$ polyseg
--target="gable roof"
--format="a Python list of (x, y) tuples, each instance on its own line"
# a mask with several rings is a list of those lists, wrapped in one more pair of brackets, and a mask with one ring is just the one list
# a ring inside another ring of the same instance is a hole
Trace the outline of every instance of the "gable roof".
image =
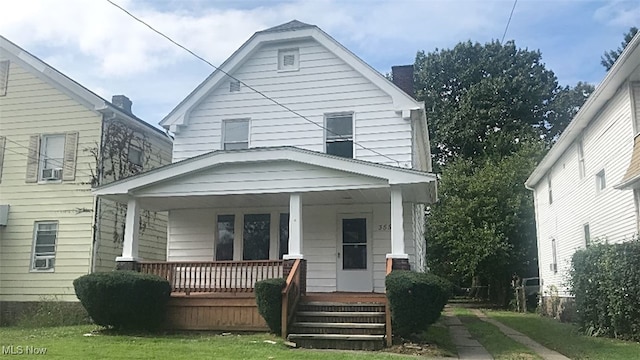
[(582, 131), (587, 128), (590, 122), (615, 94), (618, 90), (628, 79), (633, 72), (640, 64), (640, 33), (638, 33), (630, 42), (606, 75), (602, 82), (597, 86), (595, 90), (589, 97), (569, 124), (560, 137), (534, 170), (525, 183), (526, 188), (533, 189), (550, 170), (561, 157), (581, 135)]
[(19, 63), (21, 66), (35, 74), (39, 78), (48, 83), (89, 109), (98, 112), (109, 112), (115, 114), (119, 117), (138, 125), (153, 131), (159, 137), (171, 143), (171, 140), (164, 132), (134, 115), (129, 113), (117, 106), (101, 97), (79, 83), (64, 74), (6, 38), (0, 34), (0, 47), (3, 56), (7, 57), (11, 61)]
[(280, 161), (284, 160), (307, 164), (335, 170), (387, 180), (389, 185), (408, 184), (435, 183), (436, 178), (434, 174), (354, 159), (349, 159), (294, 147), (268, 147), (266, 148), (254, 148), (242, 150), (219, 150), (160, 167), (141, 174), (110, 183), (94, 189), (93, 193), (98, 196), (119, 195), (126, 195), (143, 188), (200, 172), (210, 168), (228, 164), (253, 164), (257, 162)]
[(424, 109), (424, 104), (414, 99), (326, 33), (316, 26), (294, 20), (287, 23), (257, 32), (238, 49), (167, 115), (160, 123), (165, 128), (175, 132), (182, 125), (187, 125), (189, 113), (195, 107), (209, 94), (225, 81), (230, 74), (243, 65), (246, 60), (262, 46), (266, 44), (294, 40), (313, 39), (353, 68), (392, 98), (396, 111), (403, 111), (403, 114), (409, 114), (408, 110)]

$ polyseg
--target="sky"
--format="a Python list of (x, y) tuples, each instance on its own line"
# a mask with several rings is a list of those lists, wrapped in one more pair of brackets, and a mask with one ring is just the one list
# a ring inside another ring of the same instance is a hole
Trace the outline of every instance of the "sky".
[[(220, 64), (256, 32), (294, 19), (318, 26), (381, 73), (388, 73), (393, 65), (413, 64), (417, 52), (452, 48), (459, 42), (468, 40), (483, 43), (502, 38), (513, 6), (514, 0), (266, 0), (112, 0), (157, 29), (216, 65)], [(133, 114), (155, 125), (215, 69), (207, 65), (139, 23), (105, 0), (21, 0), (3, 3), (0, 15), (0, 34), (107, 100), (117, 93), (127, 95), (133, 102)], [(561, 85), (574, 85), (579, 81), (598, 84), (606, 73), (599, 60), (604, 51), (617, 48), (631, 26), (640, 26), (640, 0), (518, 0), (504, 41), (514, 40), (518, 47), (541, 51), (546, 67), (554, 71)]]

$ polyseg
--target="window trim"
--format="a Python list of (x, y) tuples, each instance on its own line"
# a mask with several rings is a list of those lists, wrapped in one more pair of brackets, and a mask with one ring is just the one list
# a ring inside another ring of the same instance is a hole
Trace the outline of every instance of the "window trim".
[[(37, 175), (38, 179), (37, 182), (42, 184), (55, 183), (61, 183), (63, 180), (64, 162), (66, 139), (66, 133), (48, 133), (46, 134), (40, 134), (40, 140), (38, 166), (38, 171)], [(57, 167), (51, 169), (60, 169), (60, 179), (55, 179), (47, 180), (42, 177), (42, 173), (45, 168), (44, 166), (46, 158), (50, 158), (48, 157), (47, 152), (46, 142), (48, 138), (52, 138), (56, 137), (62, 137), (62, 155), (61, 159), (62, 163)]]
[[(300, 67), (300, 61), (299, 48), (285, 48), (283, 49), (279, 49), (277, 53), (277, 72), (299, 71)], [(294, 56), (294, 64), (290, 66), (284, 66), (284, 57), (291, 54), (295, 55)]]
[(552, 260), (551, 267), (554, 274), (557, 274), (558, 271), (557, 266), (558, 262), (557, 261), (557, 242), (556, 240), (553, 236), (551, 239)]
[(7, 60), (0, 60), (0, 97), (3, 97), (7, 95), (8, 91), (8, 84), (10, 65), (10, 60), (6, 59)]
[[(127, 153), (127, 161), (132, 165), (142, 168), (144, 163), (144, 153), (143, 149), (139, 146), (133, 144), (129, 144), (128, 146)], [(140, 160), (139, 158), (140, 163), (137, 163), (131, 160), (131, 155), (130, 157), (131, 151), (132, 149), (138, 151), (140, 154)]]
[(583, 238), (585, 242), (585, 247), (589, 247), (591, 245), (591, 241), (590, 226), (589, 222), (587, 222), (583, 224)]
[(578, 169), (579, 179), (583, 179), (585, 176), (586, 172), (584, 156), (584, 149), (583, 142), (582, 138), (581, 138), (577, 140), (576, 145), (577, 149), (578, 165)]
[[(355, 112), (351, 111), (347, 111), (343, 112), (339, 112), (325, 113), (323, 127), (324, 125), (323, 136), (323, 153), (335, 156), (340, 156), (327, 153), (327, 144), (329, 141), (328, 136), (328, 122), (329, 118), (336, 117), (343, 117), (349, 115), (351, 116), (351, 137), (342, 141), (352, 141), (352, 154), (351, 158), (354, 159), (356, 158), (356, 145), (355, 135), (356, 131), (355, 124)], [(332, 142), (341, 142), (339, 141), (333, 140)]]
[(603, 168), (595, 175), (596, 183), (596, 193), (600, 193), (606, 190), (607, 186), (606, 185), (606, 173), (604, 168)]
[(551, 205), (553, 204), (553, 198), (552, 181), (551, 176), (549, 173), (547, 176), (548, 198), (548, 202), (550, 206)]
[[(247, 145), (246, 149), (249, 149), (251, 146), (251, 118), (239, 118), (237, 119), (223, 119), (221, 123), (221, 130), (220, 149), (225, 151), (229, 151), (233, 149), (227, 150), (225, 145), (227, 144), (226, 139), (226, 124), (236, 122), (247, 122), (247, 142), (246, 140)], [(227, 143), (231, 144), (235, 144), (246, 143), (243, 141), (235, 141)], [(233, 150), (239, 150), (238, 148)]]
[[(45, 220), (41, 221), (35, 221), (34, 224), (32, 246), (30, 266), (29, 271), (32, 272), (38, 272), (36, 273), (46, 272), (48, 273), (55, 272), (55, 261), (57, 253), (57, 248), (59, 237), (59, 221), (55, 220)], [(53, 255), (54, 263), (53, 267), (46, 269), (39, 269), (35, 268), (37, 238), (40, 225), (50, 225), (55, 224), (56, 225), (54, 245), (54, 250)]]

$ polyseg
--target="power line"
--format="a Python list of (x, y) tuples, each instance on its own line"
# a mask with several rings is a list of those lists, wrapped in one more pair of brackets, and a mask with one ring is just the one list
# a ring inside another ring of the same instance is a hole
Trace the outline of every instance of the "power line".
[(514, 12), (517, 2), (517, 0), (514, 0), (514, 3), (505, 28), (502, 38), (501, 43), (503, 43), (508, 29)]
[[(283, 104), (230, 74), (225, 71), (176, 41), (171, 38), (136, 16), (121, 6), (115, 3), (111, 0), (105, 0), (109, 3), (119, 9), (138, 22), (142, 24), (175, 45), (179, 47), (195, 57), (231, 79), (238, 82), (257, 94), (270, 101), (276, 105), (314, 125), (332, 134), (342, 137), (342, 134), (339, 134), (331, 130), (324, 126), (309, 119), (305, 116)], [(400, 166), (400, 161), (394, 159), (375, 150), (360, 144), (354, 140), (352, 140), (354, 144), (363, 149), (390, 160), (396, 163)]]

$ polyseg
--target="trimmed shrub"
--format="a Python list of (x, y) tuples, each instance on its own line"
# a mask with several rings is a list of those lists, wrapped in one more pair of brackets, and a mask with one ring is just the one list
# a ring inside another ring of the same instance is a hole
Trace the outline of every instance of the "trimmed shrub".
[(575, 297), (575, 304), (579, 327), (588, 334), (596, 336), (600, 335), (636, 341), (640, 340), (640, 242), (636, 239), (632, 241), (618, 244), (596, 244), (578, 251), (573, 255), (569, 283), (572, 293)]
[(166, 307), (171, 291), (171, 286), (167, 280), (158, 276), (128, 271), (113, 271), (115, 272), (95, 273), (82, 276), (73, 281), (76, 295), (94, 322), (99, 325), (120, 330), (153, 330), (159, 328), (164, 320)]
[(255, 293), (257, 305), (259, 313), (264, 319), (272, 332), (278, 335), (281, 333), (282, 295), (282, 291), (286, 283), (286, 280), (282, 278), (275, 278), (258, 281), (255, 285)]
[(386, 293), (391, 309), (393, 333), (403, 337), (424, 331), (432, 324), (436, 322), (453, 291), (453, 286), (449, 281), (432, 274), (420, 273), (409, 271), (392, 271), (385, 279)]

